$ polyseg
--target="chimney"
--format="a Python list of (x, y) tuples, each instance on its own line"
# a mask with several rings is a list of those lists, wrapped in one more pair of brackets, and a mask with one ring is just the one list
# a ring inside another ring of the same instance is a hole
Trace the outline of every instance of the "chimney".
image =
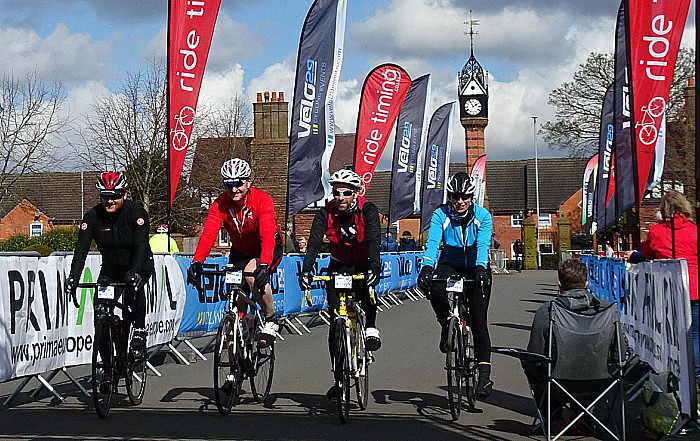
[(695, 81), (694, 77), (689, 77), (687, 81), (687, 85), (684, 91), (684, 106), (686, 114), (686, 118), (692, 118), (695, 113)]
[(256, 140), (271, 139), (288, 139), (288, 103), (283, 101), (284, 96), (283, 92), (274, 92), (266, 91), (257, 94), (259, 98), (262, 93), (264, 100), (258, 99), (258, 103), (254, 103), (254, 132)]

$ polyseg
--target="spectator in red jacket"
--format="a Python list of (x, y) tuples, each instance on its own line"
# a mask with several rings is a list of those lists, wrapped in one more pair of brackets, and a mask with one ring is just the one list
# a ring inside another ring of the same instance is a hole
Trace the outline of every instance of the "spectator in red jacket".
[(630, 262), (637, 263), (646, 259), (668, 259), (673, 258), (684, 259), (688, 262), (689, 286), (693, 322), (692, 329), (695, 356), (696, 378), (700, 373), (700, 328), (698, 320), (700, 309), (698, 299), (698, 269), (697, 246), (697, 234), (696, 225), (691, 221), (693, 212), (691, 205), (681, 193), (671, 190), (662, 197), (660, 208), (661, 221), (650, 227), (647, 239), (642, 243), (641, 252), (633, 251), (629, 257)]

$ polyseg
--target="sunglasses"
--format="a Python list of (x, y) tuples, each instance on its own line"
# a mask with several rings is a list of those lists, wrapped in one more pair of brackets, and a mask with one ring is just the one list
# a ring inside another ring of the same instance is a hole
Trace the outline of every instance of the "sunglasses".
[(120, 192), (118, 193), (108, 193), (100, 194), (101, 199), (106, 201), (113, 200), (120, 200), (124, 195), (124, 193)]
[(226, 187), (230, 189), (235, 188), (239, 188), (244, 185), (247, 181), (243, 180), (235, 180), (231, 181), (225, 181), (224, 184)]
[(456, 201), (459, 200), (468, 201), (472, 199), (473, 195), (472, 194), (456, 193), (452, 193), (450, 198)]
[(347, 197), (351, 196), (354, 192), (353, 190), (333, 190), (333, 195), (334, 197), (338, 197), (342, 196)]

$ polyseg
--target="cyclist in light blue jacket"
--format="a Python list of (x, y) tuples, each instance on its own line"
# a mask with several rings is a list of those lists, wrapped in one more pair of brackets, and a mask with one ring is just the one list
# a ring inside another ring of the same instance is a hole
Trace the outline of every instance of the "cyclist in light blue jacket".
[[(476, 283), (467, 284), (465, 291), (469, 297), (470, 316), (465, 318), (473, 330), (475, 350), (479, 376), (476, 389), (477, 396), (481, 398), (489, 397), (493, 384), (490, 378), (491, 367), (490, 358), (491, 345), (487, 321), (487, 313), (491, 289), (491, 276), (489, 250), (492, 233), (492, 217), (489, 211), (473, 203), (476, 186), (476, 180), (466, 173), (460, 172), (449, 178), (447, 185), (448, 203), (437, 208), (432, 215), (422, 267), (418, 279), (418, 285), (430, 300), (438, 321), (441, 326), (440, 351), (447, 353), (448, 324), (450, 315), (450, 306), (446, 293), (445, 282), (433, 281), (433, 273), (437, 279), (444, 279), (451, 276), (460, 276), (470, 279), (475, 279)], [(443, 248), (437, 261), (438, 249), (442, 243)]]

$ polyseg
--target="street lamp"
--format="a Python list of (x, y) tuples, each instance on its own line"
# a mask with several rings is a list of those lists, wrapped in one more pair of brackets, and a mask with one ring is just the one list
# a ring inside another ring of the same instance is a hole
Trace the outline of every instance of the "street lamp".
[(540, 238), (539, 226), (540, 218), (539, 186), (538, 163), (538, 153), (536, 139), (536, 126), (537, 116), (532, 116), (533, 122), (533, 143), (535, 155), (535, 168), (536, 202), (537, 221), (536, 226), (537, 251), (538, 269), (541, 268)]

